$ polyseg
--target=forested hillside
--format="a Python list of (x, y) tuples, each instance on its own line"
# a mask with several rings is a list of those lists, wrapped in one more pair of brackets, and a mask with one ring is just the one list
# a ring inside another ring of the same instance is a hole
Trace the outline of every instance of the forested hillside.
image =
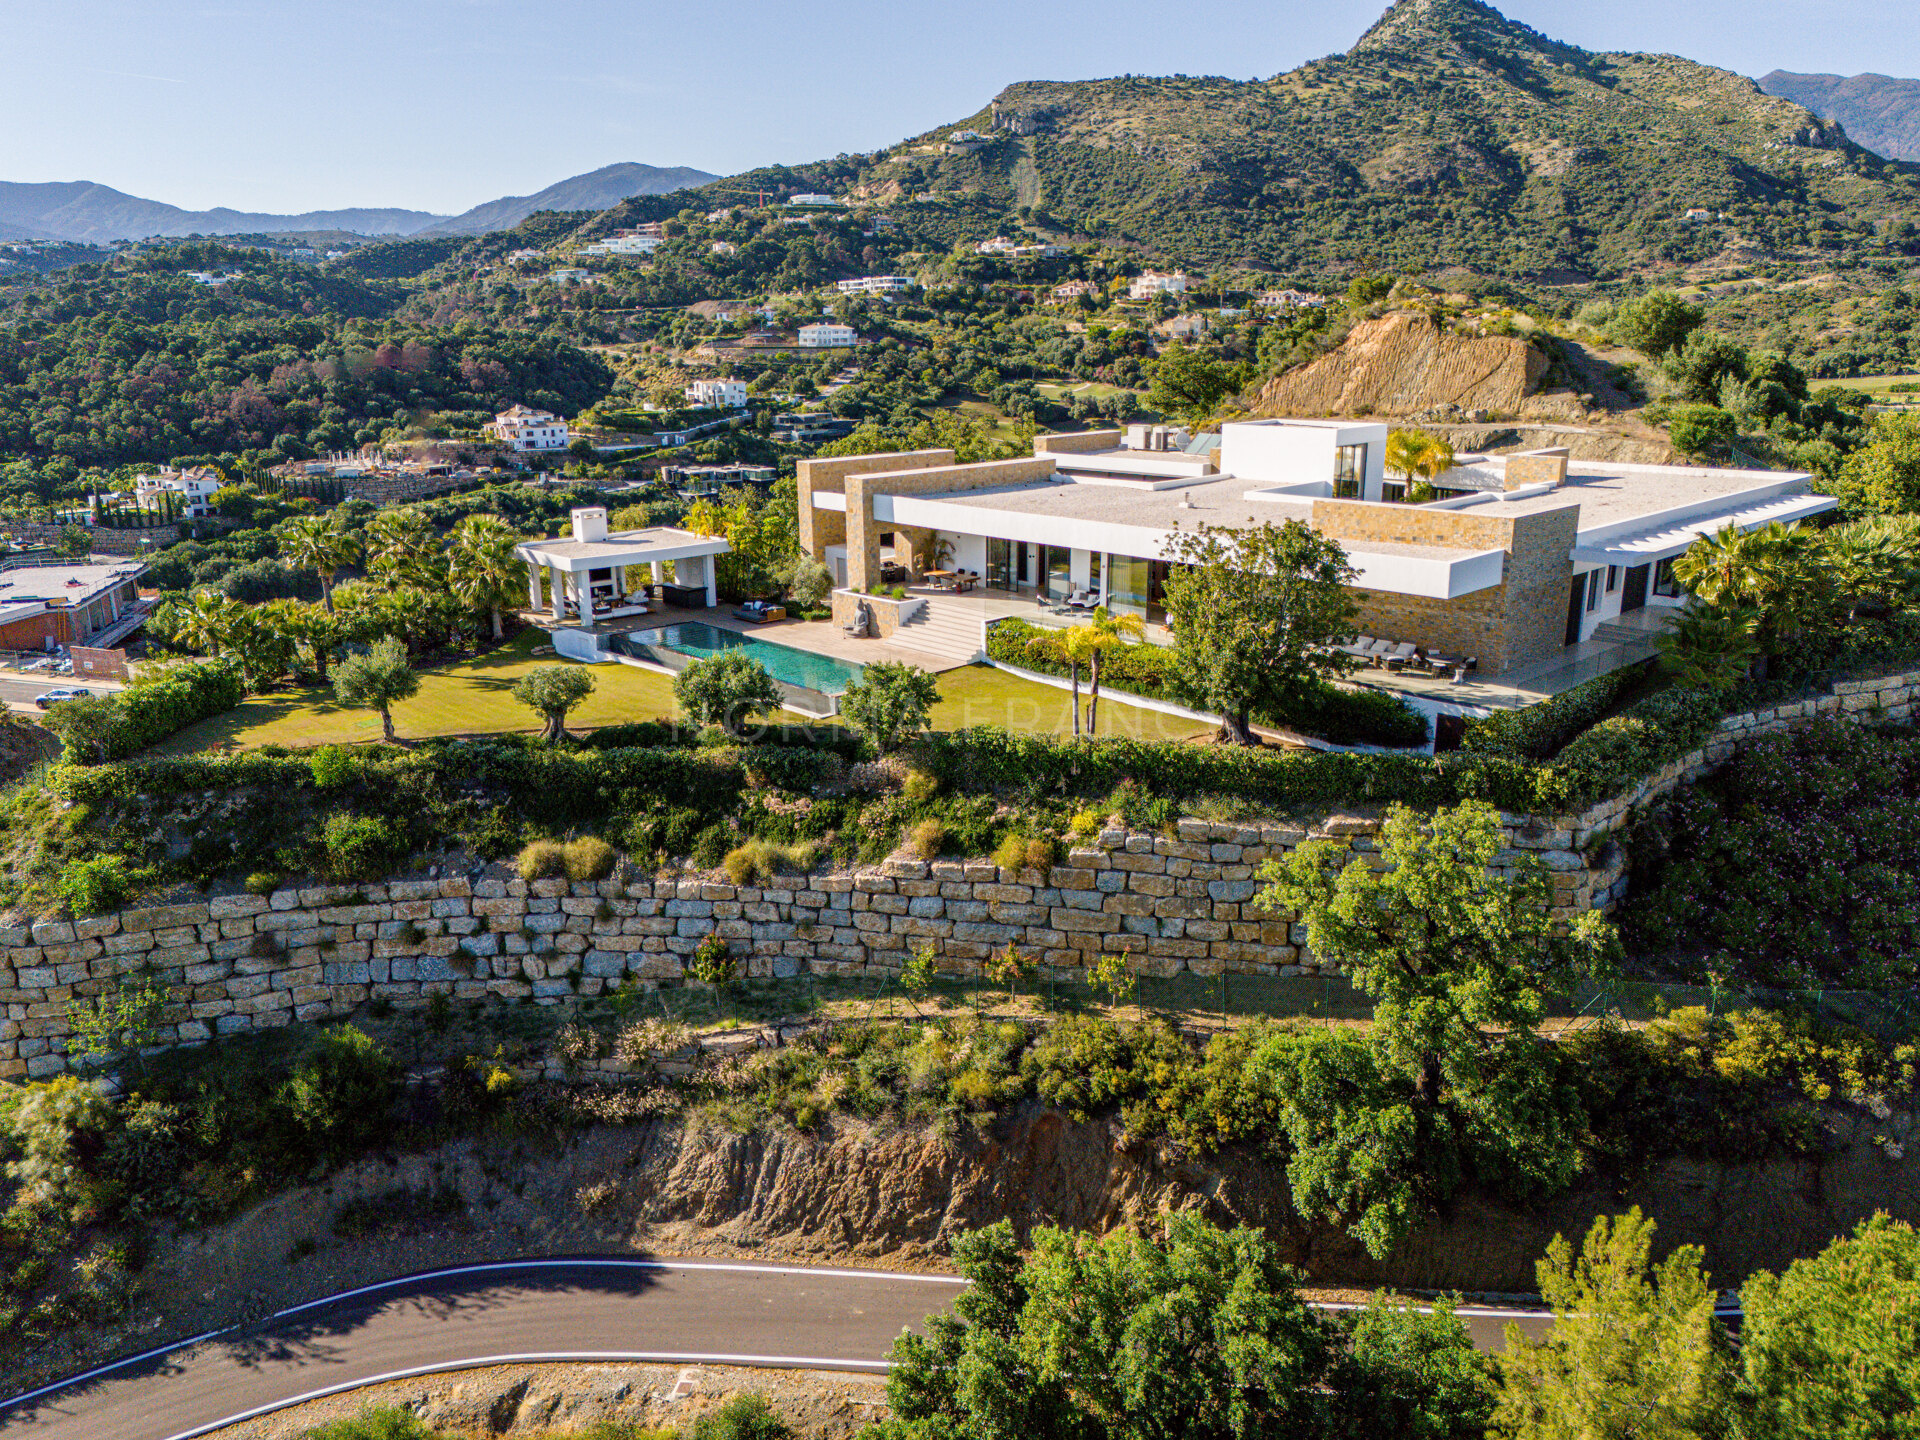
[[(1617, 276), (1649, 265), (1705, 259), (1729, 247), (1817, 253), (1920, 251), (1920, 169), (1884, 162), (1793, 102), (1765, 95), (1750, 79), (1671, 56), (1590, 53), (1552, 40), (1472, 0), (1401, 0), (1350, 50), (1262, 82), (1186, 76), (1013, 84), (983, 110), (876, 155), (754, 172), (663, 200), (638, 198), (606, 214), (598, 229), (770, 191), (829, 190), (909, 205), (976, 234), (1000, 217), (1021, 217), (1059, 235), (1123, 243), (1191, 265), (1255, 264), (1282, 270), (1460, 265), (1509, 277)], [(992, 143), (968, 154), (942, 153), (953, 128), (985, 131)]]
[[(478, 423), (503, 404), (520, 401), (572, 413), (604, 395), (612, 374), (598, 358), (533, 329), (473, 324), (431, 327), (397, 317), (406, 293), (397, 286), (215, 246), (189, 245), (121, 257), (108, 266), (77, 266), (52, 285), (24, 292), (0, 326), (0, 499), (48, 500), (83, 467), (159, 461), (184, 454), (259, 451), (266, 463), (373, 440), (393, 416)], [(206, 266), (241, 276), (218, 287), (197, 283), (185, 273)]]

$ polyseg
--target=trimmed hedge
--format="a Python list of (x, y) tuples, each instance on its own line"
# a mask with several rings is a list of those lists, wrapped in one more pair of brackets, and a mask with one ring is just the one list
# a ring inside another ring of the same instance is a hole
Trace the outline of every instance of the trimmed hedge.
[(1596, 678), (1543, 701), (1519, 709), (1500, 711), (1469, 723), (1460, 749), (1510, 755), (1535, 760), (1549, 760), (1575, 736), (1602, 720), (1622, 697), (1646, 681), (1656, 661), (1650, 660)]
[(245, 688), (236, 668), (222, 660), (207, 660), (169, 666), (164, 679), (123, 689), (114, 696), (115, 717), (106, 739), (107, 757), (111, 760), (123, 759), (157, 744), (189, 725), (236, 707), (245, 697)]
[[(1324, 682), (1286, 714), (1264, 715), (1255, 718), (1337, 744), (1369, 744), (1400, 748), (1423, 747), (1429, 735), (1426, 718), (1396, 697), (1376, 690), (1347, 690)], [(1101, 659), (1101, 689), (1172, 701), (1180, 700), (1175, 676), (1177, 653), (1165, 647), (1141, 644), (1115, 647)], [(1069, 667), (1029, 648), (1029, 641), (1047, 630), (1011, 617), (990, 627), (986, 652), (991, 660), (1048, 675), (1066, 677)]]

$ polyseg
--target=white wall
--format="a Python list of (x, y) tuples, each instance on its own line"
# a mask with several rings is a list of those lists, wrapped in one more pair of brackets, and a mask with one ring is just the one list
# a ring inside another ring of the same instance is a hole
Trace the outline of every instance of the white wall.
[(1222, 426), (1221, 472), (1241, 478), (1282, 484), (1332, 480), (1336, 448), (1344, 444), (1367, 444), (1367, 472), (1363, 498), (1378, 500), (1384, 471), (1384, 452), (1388, 426), (1373, 423), (1337, 424), (1331, 422), (1291, 423), (1284, 421), (1230, 422)]

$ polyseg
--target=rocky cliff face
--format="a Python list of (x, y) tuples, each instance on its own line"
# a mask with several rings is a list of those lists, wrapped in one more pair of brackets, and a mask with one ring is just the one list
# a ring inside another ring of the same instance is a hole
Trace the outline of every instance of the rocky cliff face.
[(1270, 379), (1257, 394), (1256, 411), (1273, 415), (1375, 414), (1406, 417), (1444, 407), (1512, 416), (1529, 404), (1548, 368), (1547, 356), (1522, 338), (1470, 338), (1454, 334), (1422, 314), (1395, 313), (1360, 322), (1341, 345), (1316, 360)]

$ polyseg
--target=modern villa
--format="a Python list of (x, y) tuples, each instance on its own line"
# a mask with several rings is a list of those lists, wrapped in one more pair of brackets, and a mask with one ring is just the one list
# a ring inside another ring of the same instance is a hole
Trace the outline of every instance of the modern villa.
[(830, 567), (837, 585), (836, 620), (886, 579), (953, 571), (986, 594), (1059, 600), (1078, 595), (1158, 623), (1174, 537), (1206, 527), (1244, 528), (1296, 519), (1340, 541), (1356, 571), (1357, 628), (1365, 635), (1471, 658), (1480, 676), (1495, 676), (1555, 663), (1606, 625), (1647, 634), (1685, 597), (1672, 577), (1672, 561), (1697, 538), (1730, 523), (1743, 530), (1832, 510), (1834, 498), (1811, 493), (1806, 473), (1571, 461), (1563, 448), (1496, 456), (1467, 455), (1434, 482), (1437, 498), (1411, 503), (1405, 483), (1383, 473), (1387, 425), (1362, 421), (1270, 419), (1226, 423), (1217, 435), (1195, 437), (1165, 426), (1038, 436), (1032, 457), (957, 465), (950, 450), (804, 460), (797, 466), (801, 546)]

